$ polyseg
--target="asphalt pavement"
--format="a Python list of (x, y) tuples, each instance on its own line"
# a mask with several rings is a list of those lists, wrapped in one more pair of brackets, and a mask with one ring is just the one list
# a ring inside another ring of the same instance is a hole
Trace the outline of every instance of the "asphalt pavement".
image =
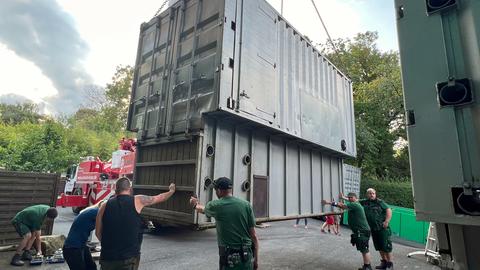
[[(349, 230), (346, 226), (341, 228), (341, 236), (320, 232), (321, 221), (309, 218), (308, 229), (301, 226), (293, 228), (294, 221), (271, 222), (269, 227), (256, 229), (260, 242), (259, 269), (294, 270), (304, 269), (321, 270), (325, 269), (344, 270), (356, 270), (361, 264), (361, 256), (349, 242)], [(157, 269), (173, 270), (192, 269), (218, 269), (218, 253), (215, 229), (200, 231), (178, 228), (164, 228), (155, 233), (145, 234), (143, 242), (140, 269), (144, 270)], [(408, 253), (419, 249), (419, 246), (414, 247), (398, 243), (394, 243), (393, 253), (394, 257), (395, 269), (441, 269), (427, 263), (425, 257), (406, 258)], [(58, 264), (35, 266), (13, 267), (8, 264), (13, 252), (0, 252), (0, 270), (7, 269), (28, 269), (32, 268), (40, 270), (69, 269), (66, 264)], [(70, 209), (59, 209), (60, 215), (55, 221), (54, 234), (67, 234), (74, 216)], [(371, 243), (373, 266), (379, 263), (380, 257), (373, 249), (373, 243)], [(300, 225), (304, 225), (302, 220)]]

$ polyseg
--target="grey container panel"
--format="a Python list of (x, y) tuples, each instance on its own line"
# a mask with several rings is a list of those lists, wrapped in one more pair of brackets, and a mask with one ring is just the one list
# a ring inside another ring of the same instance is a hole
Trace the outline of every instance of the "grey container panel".
[[(135, 193), (143, 192), (152, 195), (167, 187), (169, 181), (174, 180), (177, 184), (177, 193), (163, 205), (147, 208), (144, 215), (159, 222), (206, 225), (213, 221), (202, 215), (194, 215), (188, 204), (189, 197), (195, 192), (204, 205), (216, 197), (211, 185), (207, 187), (205, 178), (215, 179), (226, 175), (234, 181), (233, 190), (235, 196), (250, 201), (254, 206), (256, 212), (268, 218), (312, 214), (321, 214), (320, 202), (322, 198), (331, 198), (332, 194), (338, 194), (341, 183), (341, 159), (325, 154), (293, 141), (286, 140), (281, 136), (270, 134), (255, 127), (248, 126), (207, 118), (203, 131), (192, 139), (178, 137), (182, 141), (146, 144), (139, 145), (137, 168), (135, 178)], [(214, 146), (215, 152), (213, 156), (206, 156), (208, 146)], [(248, 180), (251, 184), (250, 190), (242, 190), (242, 184)], [(250, 155), (251, 163), (244, 163), (245, 154)]]
[(215, 98), (218, 81), (217, 73), (221, 55), (217, 52), (221, 47), (222, 28), (223, 0), (197, 1), (191, 0), (178, 2), (157, 17), (142, 26), (137, 56), (134, 80), (132, 88), (132, 97), (129, 112), (128, 129), (140, 131), (139, 136), (143, 139), (152, 138), (167, 134), (180, 133), (192, 129), (199, 129), (201, 125), (201, 113), (215, 110), (218, 105)]
[[(238, 129), (233, 128), (234, 142), (234, 146), (233, 151), (230, 155), (229, 159), (230, 159), (234, 169), (231, 177), (234, 181), (233, 192), (235, 196), (248, 200), (248, 193), (242, 189), (242, 182), (250, 180), (250, 165), (245, 164), (243, 161), (246, 155), (251, 156), (251, 136), (250, 131), (246, 130)], [(219, 177), (221, 175), (215, 175)]]
[(240, 111), (250, 114), (259, 118), (264, 121), (273, 123), (276, 103), (275, 90), (276, 73), (275, 68), (276, 45), (273, 41), (277, 40), (276, 21), (276, 14), (266, 2), (262, 1), (243, 1), (243, 19), (241, 27), (242, 35), (241, 62), (240, 71), (235, 75), (239, 76), (240, 83), (239, 107)]
[(300, 170), (299, 180), (300, 184), (300, 214), (307, 214), (312, 213), (312, 205), (316, 203), (321, 203), (312, 201), (312, 167), (311, 152), (307, 149), (300, 149), (300, 156), (299, 160)]
[[(331, 159), (331, 166), (330, 164), (331, 170), (331, 195), (330, 200), (333, 200), (338, 201), (338, 196), (343, 189), (343, 175), (342, 162), (338, 159)], [(338, 179), (340, 181), (334, 181), (334, 179)]]
[(228, 127), (229, 128), (218, 129), (214, 126), (211, 127), (215, 129), (215, 147), (216, 151), (215, 156), (215, 162), (213, 165), (213, 180), (217, 177), (224, 176), (231, 178), (233, 175), (233, 165), (231, 155), (233, 153), (235, 153), (235, 145), (234, 130), (232, 126)]
[[(213, 169), (202, 165), (202, 178), (210, 176), (211, 170), (215, 172), (213, 178), (224, 176), (232, 177), (234, 184), (234, 195), (253, 202), (255, 190), (254, 177), (268, 177), (268, 217), (317, 213), (321, 212), (320, 202), (322, 198), (331, 198), (333, 194), (338, 195), (340, 191), (342, 163), (341, 159), (324, 154), (312, 149), (294, 142), (288, 142), (280, 137), (247, 127), (235, 126), (223, 121), (207, 120), (205, 130), (209, 131), (204, 134), (204, 142), (215, 143), (215, 163), (207, 160), (208, 164), (215, 165)], [(249, 193), (242, 190), (240, 185), (246, 180), (252, 181), (252, 188)], [(243, 163), (244, 153), (249, 153), (251, 157), (251, 165), (249, 166)], [(200, 180), (201, 190), (206, 190), (201, 196), (208, 196), (208, 191)], [(215, 142), (206, 138), (215, 133)], [(206, 143), (202, 151), (206, 151)], [(322, 169), (328, 171), (322, 173)], [(322, 190), (326, 194), (322, 196)]]
[(270, 195), (269, 200), (270, 198), (270, 216), (281, 216), (285, 215), (286, 211), (286, 201), (278, 202), (278, 198), (284, 198), (287, 190), (285, 185), (286, 177), (286, 159), (285, 150), (286, 148), (284, 140), (272, 138), (270, 147), (271, 151), (271, 162), (269, 163), (270, 181), (270, 189), (269, 191)]
[(223, 2), (219, 0), (212, 1), (185, 1), (182, 16), (181, 28), (179, 36), (173, 70), (174, 84), (169, 84), (172, 89), (172, 94), (170, 100), (171, 109), (167, 114), (165, 134), (178, 133), (184, 132), (191, 129), (198, 130), (201, 124), (201, 113), (214, 110), (217, 106), (213, 101), (215, 98), (215, 93), (218, 88), (216, 81), (217, 74), (216, 72), (219, 60), (221, 56), (218, 52), (221, 44), (221, 32), (222, 28), (218, 26), (223, 24), (221, 13), (223, 12)]
[(263, 133), (254, 134), (252, 139), (253, 141), (252, 146), (252, 174), (254, 175), (267, 176), (269, 173), (269, 161), (270, 157), (269, 152), (269, 139), (267, 135)]
[[(411, 113), (415, 122), (407, 126), (411, 171), (417, 219), (437, 222), (480, 226), (480, 217), (455, 213), (454, 203), (456, 199), (452, 196), (452, 187), (463, 187), (468, 181), (479, 185), (480, 173), (479, 148), (478, 103), (480, 75), (479, 74), (480, 66), (478, 54), (480, 23), (479, 19), (480, 7), (477, 1), (463, 1), (454, 12), (441, 12), (427, 16), (425, 12), (425, 4), (416, 1), (396, 0), (395, 4), (397, 8), (402, 7), (405, 16), (397, 20), (405, 104), (405, 109)], [(447, 81), (450, 77), (472, 79), (475, 103), (470, 105), (459, 107), (439, 107), (436, 83)]]
[[(322, 198), (328, 200), (332, 199), (332, 195), (331, 188), (332, 188), (331, 181), (331, 176), (332, 178), (331, 171), (331, 160), (327, 157), (323, 155), (322, 154), (321, 160), (321, 164), (322, 184)], [(323, 211), (327, 211), (331, 208), (327, 206), (323, 206)]]
[(237, 25), (241, 25), (241, 5), (240, 1), (228, 1), (225, 5), (224, 15), (225, 19), (225, 23), (223, 26), (222, 49), (221, 54), (221, 64), (219, 69), (220, 77), (218, 93), (218, 108), (226, 108), (231, 107), (228, 103), (236, 98), (233, 93), (235, 88), (236, 90), (238, 85), (237, 76), (234, 76), (234, 71), (237, 70), (240, 62), (239, 53), (239, 42), (237, 42), (240, 38), (240, 31), (235, 31), (231, 28), (237, 28)]
[[(278, 129), (295, 136), (342, 153), (352, 156), (356, 154), (353, 118), (353, 109), (351, 97), (352, 93), (350, 81), (312, 47), (308, 41), (277, 14), (275, 10), (263, 0), (244, 1), (243, 10), (242, 30), (241, 64), (240, 69), (235, 72), (240, 78), (240, 86), (237, 90), (239, 103), (239, 113), (253, 120)], [(347, 151), (342, 151), (341, 146), (342, 139), (346, 142)], [(270, 48), (271, 43), (275, 45)], [(265, 48), (269, 49), (267, 54)]]
[(313, 153), (312, 154), (312, 179), (314, 179), (314, 181), (312, 181), (312, 196), (313, 206), (312, 211), (315, 212), (321, 212), (323, 211), (322, 206), (319, 202), (324, 198), (322, 193), (323, 187), (323, 181), (324, 181), (321, 169), (322, 167), (321, 161), (322, 157), (320, 153), (319, 152), (315, 152)]
[(298, 196), (299, 192), (299, 179), (298, 181), (299, 173), (299, 152), (298, 145), (294, 144), (287, 144), (286, 147), (286, 182), (286, 186), (287, 192), (284, 198), (286, 206), (286, 215), (296, 215), (299, 211), (299, 200)]
[[(264, 0), (236, 1), (215, 0), (209, 1), (185, 0), (177, 3), (142, 28), (133, 87), (132, 104), (129, 111), (128, 129), (138, 130), (140, 139), (147, 139), (186, 132), (195, 132), (202, 128), (203, 113), (221, 110), (247, 119), (335, 151), (341, 155), (352, 156), (356, 155), (351, 84), (349, 80), (322, 56)], [(344, 139), (348, 148), (344, 152), (340, 145)]]

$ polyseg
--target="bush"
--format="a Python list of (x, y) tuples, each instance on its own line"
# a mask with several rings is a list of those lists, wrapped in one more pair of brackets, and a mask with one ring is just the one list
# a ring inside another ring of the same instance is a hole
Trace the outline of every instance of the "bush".
[(364, 198), (366, 194), (366, 190), (369, 188), (374, 188), (377, 193), (377, 197), (383, 200), (390, 205), (394, 205), (402, 207), (410, 208), (414, 208), (413, 199), (412, 187), (410, 181), (405, 181), (401, 182), (395, 181), (396, 182), (391, 181), (371, 179), (361, 179), (360, 198)]
[(97, 131), (91, 130), (81, 127), (67, 127), (58, 122), (51, 120), (40, 123), (23, 122), (18, 124), (5, 124), (0, 122), (0, 167), (10, 170), (15, 171), (54, 172), (64, 172), (69, 165), (79, 162), (81, 157), (90, 156), (98, 156), (103, 160), (107, 160), (111, 158), (112, 152), (117, 148), (119, 139), (124, 136), (122, 132), (118, 132), (114, 134), (104, 131)]

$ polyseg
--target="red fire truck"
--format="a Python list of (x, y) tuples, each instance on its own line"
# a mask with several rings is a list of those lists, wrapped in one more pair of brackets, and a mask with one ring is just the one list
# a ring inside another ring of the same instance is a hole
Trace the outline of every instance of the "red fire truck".
[(133, 172), (135, 165), (135, 161), (136, 141), (132, 139), (127, 139), (123, 138), (120, 142), (119, 150), (112, 153), (112, 159), (106, 162), (101, 161), (100, 158), (88, 157), (78, 164), (70, 167), (67, 172), (67, 181), (65, 187), (64, 192), (58, 196), (56, 205), (64, 207), (72, 207), (73, 212), (77, 213), (84, 208), (96, 203), (113, 195), (115, 190), (115, 183), (118, 178), (125, 176), (130, 178), (133, 176)]

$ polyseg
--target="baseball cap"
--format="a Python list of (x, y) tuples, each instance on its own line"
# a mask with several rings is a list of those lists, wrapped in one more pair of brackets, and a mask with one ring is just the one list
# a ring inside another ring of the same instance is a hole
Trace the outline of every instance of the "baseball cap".
[(233, 185), (233, 181), (226, 177), (219, 177), (221, 178), (217, 178), (213, 183), (215, 189), (225, 190), (230, 189), (232, 189)]

